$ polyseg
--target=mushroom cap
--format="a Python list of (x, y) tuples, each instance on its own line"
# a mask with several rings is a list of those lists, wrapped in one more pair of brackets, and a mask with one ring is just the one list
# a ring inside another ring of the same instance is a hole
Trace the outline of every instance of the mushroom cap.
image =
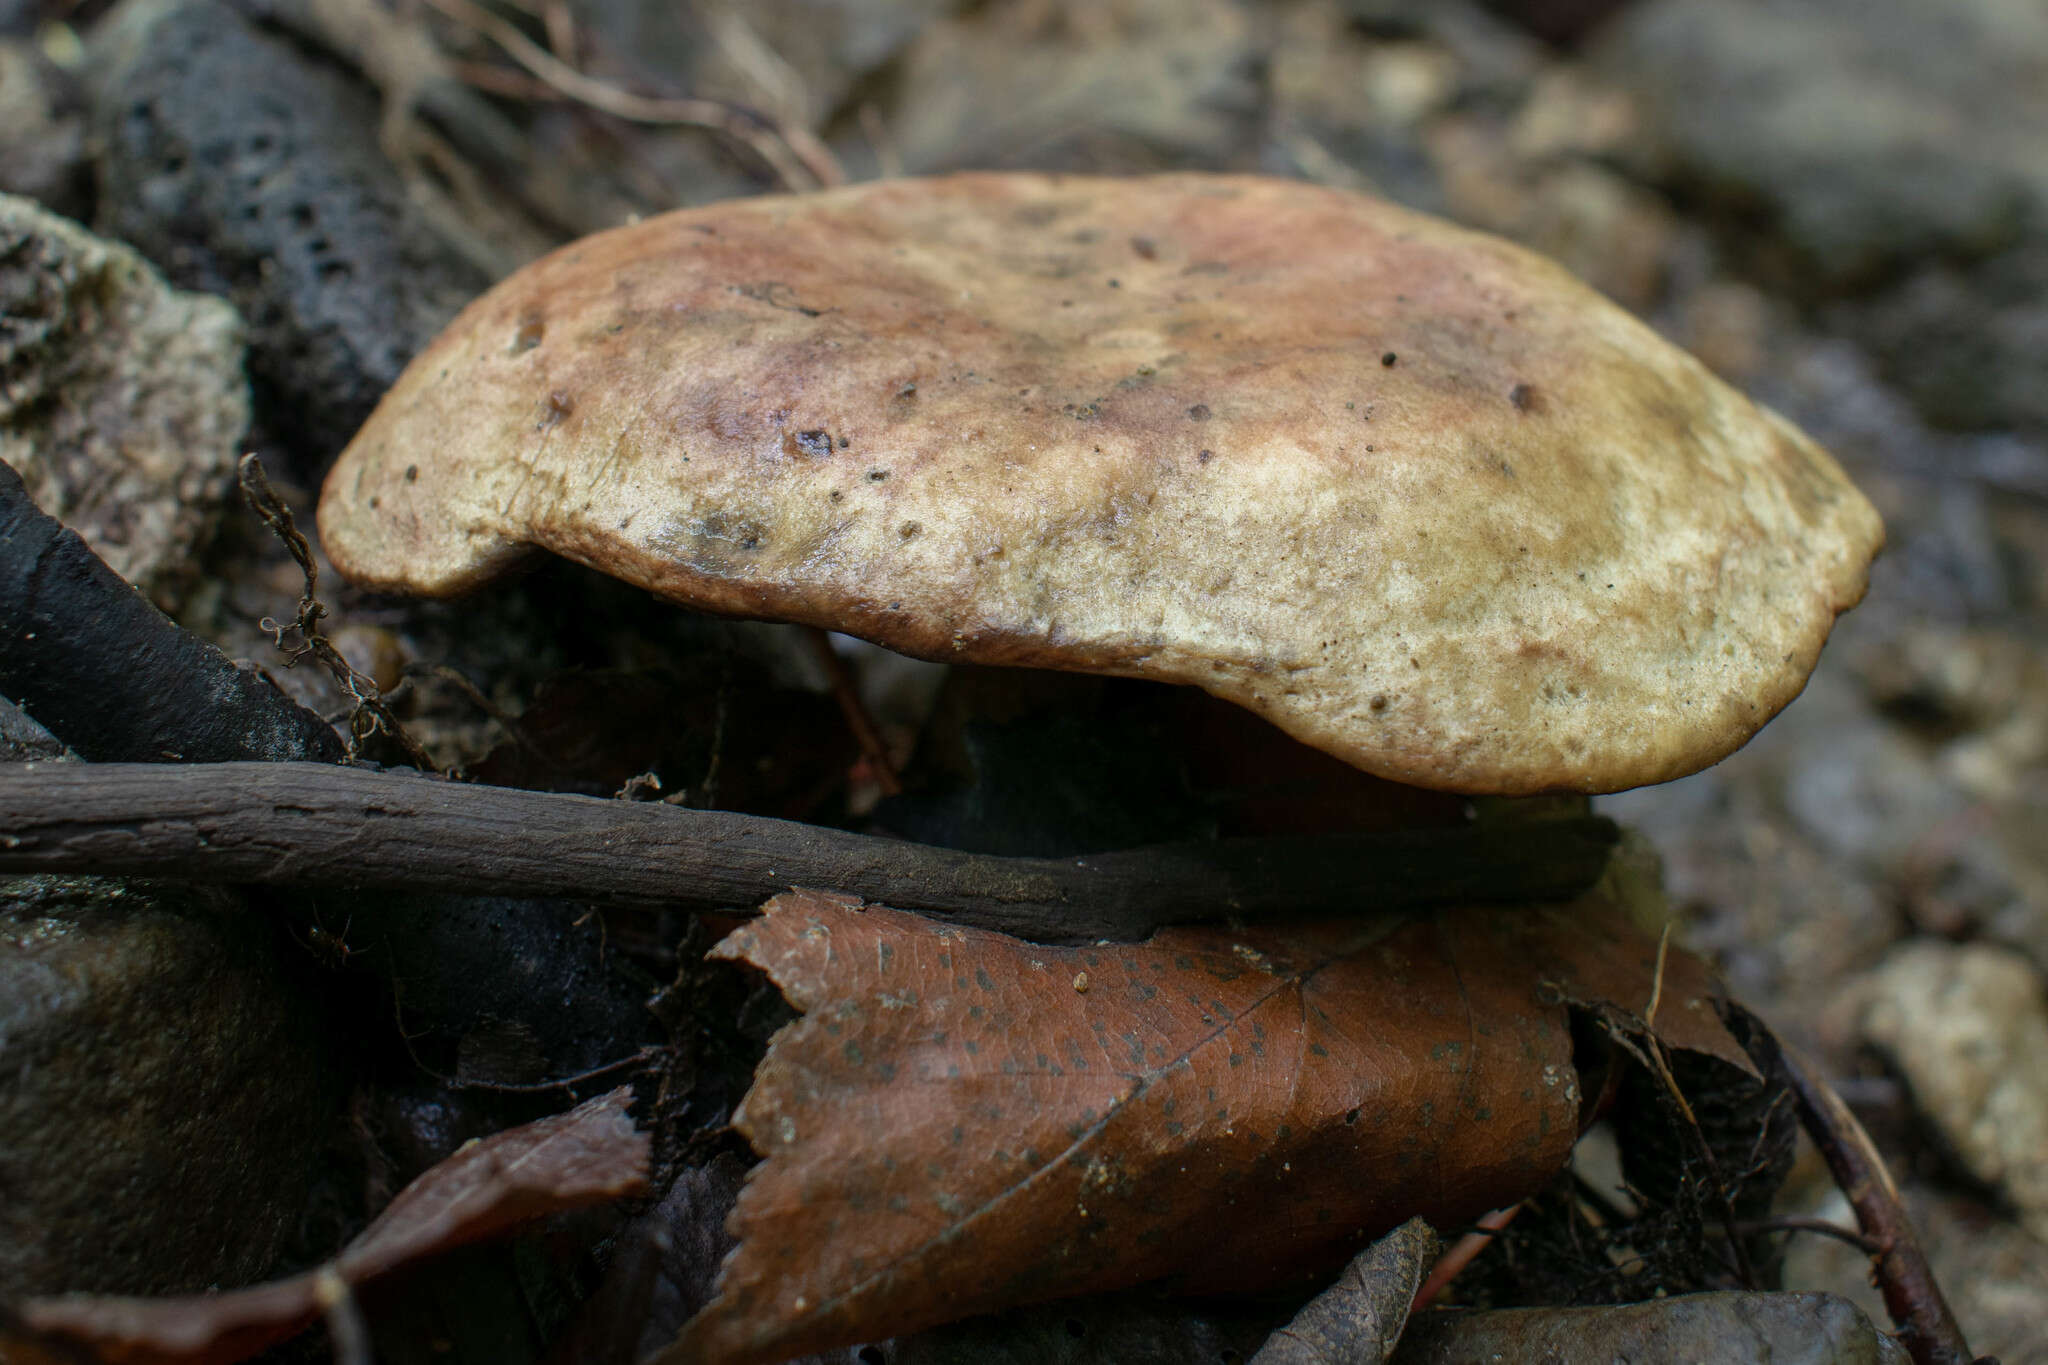
[(1828, 454), (1552, 263), (1516, 246), (1353, 193), (1256, 177), (1181, 174), (1139, 179), (971, 173), (732, 202), (667, 214), (580, 240), (519, 271), (471, 304), (389, 392), (327, 479), (318, 517), (325, 548), (343, 574), (372, 588), (437, 596), (472, 590), (540, 546), (704, 611), (825, 626), (927, 659), (1101, 672), (1191, 684), (1256, 711), (1292, 735), (1386, 778), (1463, 793), (1609, 792), (1706, 767), (1740, 745), (1800, 691), (1836, 615), (1860, 599), (1883, 528)]

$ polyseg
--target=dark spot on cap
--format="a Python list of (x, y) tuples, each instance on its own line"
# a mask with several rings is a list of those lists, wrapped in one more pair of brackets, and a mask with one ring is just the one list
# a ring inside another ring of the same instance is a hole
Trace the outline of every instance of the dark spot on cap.
[(1156, 242), (1147, 237), (1135, 236), (1130, 239), (1132, 251), (1142, 259), (1149, 261), (1157, 260), (1158, 250)]
[(1510, 401), (1517, 410), (1524, 413), (1533, 413), (1541, 410), (1542, 400), (1534, 386), (1524, 382), (1515, 384), (1509, 394)]
[(1382, 712), (1387, 708), (1389, 699), (1385, 694), (1376, 694), (1371, 700), (1370, 707), (1375, 712)]
[(407, 483), (411, 483), (416, 482), (419, 474), (418, 466), (416, 464), (408, 466), (403, 477)]
[(1213, 458), (1213, 452), (1208, 449), (1204, 449), (1199, 452), (1197, 457), (1198, 463), (1203, 464), (1210, 462)]
[(1207, 405), (1198, 403), (1188, 408), (1187, 414), (1190, 419), (1199, 422), (1207, 421), (1211, 416), (1211, 410)]
[(1398, 361), (1398, 354), (1392, 351), (1387, 351), (1381, 357), (1381, 364), (1385, 367), (1392, 367), (1396, 365)]
[(899, 528), (899, 536), (906, 541), (918, 535), (921, 530), (921, 524), (915, 520), (904, 522)]
[(791, 439), (796, 450), (791, 453), (800, 453), (811, 458), (823, 458), (829, 455), (833, 446), (833, 438), (830, 432), (820, 429), (798, 431)]
[(510, 350), (512, 354), (519, 354), (537, 347), (543, 339), (545, 332), (545, 324), (542, 316), (536, 312), (523, 315), (520, 320)]
[(839, 439), (838, 444), (841, 449), (849, 448), (851, 443), (849, 437), (841, 436)]
[(546, 430), (558, 425), (574, 411), (574, 400), (564, 391), (556, 390), (549, 393), (540, 421), (537, 424), (537, 429)]
[(889, 471), (882, 469), (872, 469), (867, 472), (866, 478), (871, 482), (881, 482), (886, 480), (889, 476)]

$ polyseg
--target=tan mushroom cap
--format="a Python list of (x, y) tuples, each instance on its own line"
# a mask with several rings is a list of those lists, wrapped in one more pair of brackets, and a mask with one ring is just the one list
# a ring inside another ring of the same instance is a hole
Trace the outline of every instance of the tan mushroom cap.
[(1880, 519), (1824, 451), (1550, 262), (1509, 244), (1354, 194), (1262, 178), (1178, 175), (1132, 180), (975, 173), (727, 203), (665, 215), (584, 239), (518, 272), (468, 307), (388, 394), (327, 479), (318, 522), (332, 561), (358, 584), (431, 596), (471, 590), (540, 546), (705, 611), (823, 625), (923, 658), (1114, 673), (1199, 686), (1370, 772), (1421, 786), (1476, 793), (1613, 790), (1684, 775), (1729, 754), (1800, 691), (1835, 617), (1863, 595)]

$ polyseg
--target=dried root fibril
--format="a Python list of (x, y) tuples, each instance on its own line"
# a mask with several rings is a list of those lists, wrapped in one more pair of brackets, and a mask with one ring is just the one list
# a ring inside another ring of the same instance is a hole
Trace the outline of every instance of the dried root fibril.
[(293, 515), (268, 480), (259, 457), (251, 451), (242, 456), (238, 465), (240, 485), (251, 507), (284, 546), (302, 573), (303, 588), (293, 621), (285, 624), (267, 616), (258, 623), (286, 658), (286, 667), (293, 667), (309, 656), (326, 668), (351, 701), (348, 718), (348, 757), (358, 758), (364, 741), (379, 733), (396, 743), (412, 765), (424, 771), (439, 772), (438, 766), (391, 711), (374, 679), (355, 669), (319, 626), (329, 611), (317, 594), (318, 568), (306, 537), (297, 529)]

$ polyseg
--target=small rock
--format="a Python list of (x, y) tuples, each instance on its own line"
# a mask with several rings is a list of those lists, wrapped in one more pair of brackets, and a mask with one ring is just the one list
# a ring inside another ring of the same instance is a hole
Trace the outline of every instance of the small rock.
[(1832, 325), (1870, 346), (1890, 379), (1939, 425), (1967, 429), (2048, 428), (2048, 107), (2048, 10), (2027, 0), (1898, 0), (1874, 9), (1855, 0), (1649, 0), (1617, 19), (1597, 44), (1601, 70), (1637, 93), (1647, 120), (1636, 158), (1719, 211), (1730, 227), (1753, 242), (1752, 260), (1798, 292), (1841, 299), (1829, 311)]
[(90, 211), (91, 178), (86, 153), (84, 99), (75, 81), (30, 42), (0, 39), (0, 192), (33, 198), (54, 211), (81, 219)]
[(1413, 1316), (1392, 1358), (1393, 1365), (1443, 1365), (1471, 1361), (1714, 1361), (1726, 1365), (1907, 1365), (1911, 1357), (1891, 1337), (1877, 1330), (1862, 1310), (1846, 1300), (1826, 1293), (1720, 1293), (1689, 1294), (1634, 1304), (1568, 1308), (1518, 1308), (1481, 1312), (1442, 1310)]
[(1514, 118), (1511, 146), (1518, 157), (1528, 159), (1569, 155), (1591, 158), (1617, 158), (1639, 140), (1642, 117), (1636, 100), (1621, 88), (1575, 64), (1562, 64), (1545, 69), (1533, 83), (1527, 99)]
[(710, 40), (698, 47), (685, 89), (768, 111), (788, 126), (819, 129), (832, 117), (855, 86), (896, 56), (926, 27), (960, 8), (959, 0), (701, 0), (691, 7)]
[(1857, 663), (1871, 697), (1892, 717), (1942, 744), (1938, 760), (1949, 775), (1980, 800), (2001, 801), (2020, 790), (2030, 772), (2048, 764), (2048, 650), (2009, 632), (1917, 623), (1861, 654)]
[[(1836, 324), (1846, 333), (1862, 337), (1880, 359), (1888, 376), (1934, 424), (1958, 428), (2025, 427), (2048, 431), (2048, 228), (2025, 244), (1978, 263), (1943, 262), (1920, 269), (1896, 289), (1837, 307)], [(2048, 224), (2048, 191), (2031, 212)]]
[(378, 147), (380, 105), (375, 93), (300, 46), (257, 30), (220, 0), (126, 0), (92, 34), (91, 91), (95, 131), (103, 142), (101, 224), (157, 262), (177, 284), (229, 297), (248, 321), (260, 416), (314, 471), (345, 442), (414, 353), (488, 280), (442, 243), (411, 204), (404, 182)]
[(2020, 955), (1997, 947), (1916, 941), (1898, 947), (1874, 975), (1861, 1023), (1865, 1037), (1896, 1061), (1917, 1102), (1973, 1176), (2005, 1191), (2033, 1235), (2048, 1240), (2048, 1001), (2036, 970)]
[(988, 6), (926, 28), (901, 58), (901, 77), (883, 119), (905, 172), (915, 174), (973, 166), (1078, 170), (1221, 169), (1244, 141), (1259, 94), (1252, 14), (1239, 0), (1050, 0), (1042, 4)]
[(75, 1291), (157, 1294), (241, 1284), (263, 1276), (294, 1236), (340, 1103), (337, 1074), (313, 1014), (279, 975), (270, 925), (223, 896), (96, 879), (28, 877), (0, 882), (0, 1189), (0, 1297)]
[(1619, 17), (1598, 44), (1603, 69), (1640, 95), (1676, 176), (1740, 209), (1762, 207), (1777, 219), (1777, 231), (1824, 281), (1844, 286), (1929, 255), (1979, 255), (2015, 241), (2027, 216), (2048, 204), (2048, 89), (2038, 76), (2048, 56), (2048, 12), (2026, 0), (1895, 0), (1875, 10), (1858, 0), (1649, 0)]
[(1691, 292), (1682, 302), (1676, 324), (1677, 340), (1724, 379), (1741, 386), (1756, 378), (1765, 367), (1772, 324), (1770, 303), (1766, 296), (1746, 284), (1716, 279)]
[(1279, 15), (1270, 54), (1268, 145), (1262, 152), (1263, 169), (1348, 188), (1371, 190), (1409, 206), (1440, 213), (1445, 210), (1443, 190), (1421, 140), (1425, 122), (1461, 96), (1462, 63), (1450, 46), (1426, 37), (1388, 38), (1365, 33), (1333, 4), (1290, 5)]
[(1547, 41), (1561, 45), (1576, 42), (1614, 13), (1625, 7), (1629, 0), (1485, 0), (1487, 7)]
[(1449, 212), (1459, 220), (1512, 238), (1552, 257), (1623, 306), (1639, 313), (1647, 312), (1660, 293), (1677, 224), (1671, 210), (1657, 195), (1592, 161), (1566, 158), (1551, 163), (1522, 161), (1511, 152), (1505, 131), (1474, 115), (1444, 119), (1433, 128), (1428, 143), (1445, 186)]
[(1835, 856), (1887, 874), (1898, 872), (1923, 837), (1963, 811), (1968, 798), (1918, 746), (1887, 726), (1872, 722), (1845, 730), (1822, 730), (1802, 739), (1797, 756), (1786, 768), (1784, 801), (1797, 826)]
[(66, 758), (67, 751), (64, 745), (11, 701), (0, 696), (0, 764), (15, 762), (61, 760)]
[(80, 533), (117, 573), (159, 599), (172, 595), (217, 522), (233, 481), (236, 449), (249, 421), (249, 399), (241, 371), (243, 327), (232, 309), (217, 299), (174, 291), (141, 257), (19, 197), (0, 196), (0, 391), (0, 458), (16, 467), (35, 502)]

